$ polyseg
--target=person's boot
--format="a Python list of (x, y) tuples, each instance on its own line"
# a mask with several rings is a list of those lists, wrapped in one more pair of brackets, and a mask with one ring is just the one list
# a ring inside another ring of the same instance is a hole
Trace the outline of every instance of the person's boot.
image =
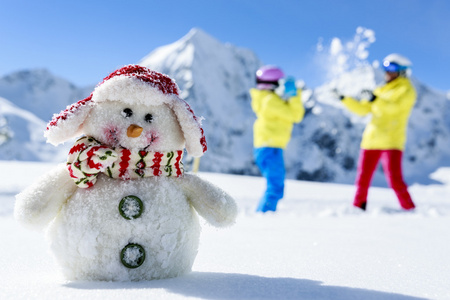
[(262, 212), (264, 213), (268, 211), (276, 211), (278, 200), (262, 198), (256, 210), (258, 212)]
[(356, 202), (356, 200), (353, 204), (353, 206), (357, 207), (364, 211), (366, 210), (367, 202)]

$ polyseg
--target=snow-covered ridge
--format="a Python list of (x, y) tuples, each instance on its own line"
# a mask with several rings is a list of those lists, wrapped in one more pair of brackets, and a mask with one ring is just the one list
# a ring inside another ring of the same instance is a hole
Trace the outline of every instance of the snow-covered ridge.
[[(6, 136), (0, 146), (0, 160), (14, 160), (37, 161), (55, 161), (59, 160), (63, 157), (61, 153), (62, 149), (56, 148), (46, 143), (43, 132), (47, 124), (29, 111), (20, 108), (9, 101), (0, 97), (0, 116), (5, 119), (6, 125), (4, 125)], [(0, 132), (2, 131), (0, 127)]]
[[(345, 94), (359, 98), (361, 90), (383, 84), (383, 74), (378, 68), (369, 65), (347, 72), (315, 90), (313, 96), (306, 102), (306, 106), (310, 107), (311, 117), (305, 119), (304, 130), (295, 135), (293, 143), (297, 149), (302, 148), (318, 158), (314, 162), (309, 161), (310, 174), (315, 171), (318, 176), (329, 176), (332, 181), (349, 183), (353, 180), (362, 132), (368, 119), (356, 116), (347, 111), (331, 94), (331, 90), (336, 87)], [(433, 90), (422, 83), (414, 77), (412, 80), (417, 92), (418, 97), (409, 122), (407, 143), (404, 153), (404, 172), (407, 182), (430, 182), (427, 177), (439, 166), (450, 165), (450, 150), (448, 146), (450, 142), (450, 129), (449, 122), (446, 117), (450, 111), (450, 103), (444, 93)], [(374, 179), (376, 184), (385, 185), (385, 179), (380, 168)], [(311, 148), (323, 149), (320, 154)]]
[(249, 89), (254, 86), (256, 69), (262, 64), (252, 51), (220, 42), (200, 29), (192, 29), (187, 35), (175, 43), (161, 47), (152, 52), (141, 60), (140, 64), (169, 75), (174, 78), (182, 91), (181, 96), (190, 103), (197, 115), (204, 117), (203, 124), (208, 144), (208, 151), (202, 159), (200, 167), (202, 171), (227, 172), (249, 174), (257, 174), (252, 158), (252, 129), (254, 118), (250, 105)]
[[(210, 145), (209, 150), (202, 159), (201, 170), (215, 172), (246, 174), (258, 174), (252, 159), (252, 125), (255, 117), (250, 109), (248, 89), (254, 86), (254, 73), (261, 63), (250, 50), (238, 48), (228, 44), (223, 44), (199, 29), (193, 29), (188, 35), (174, 43), (157, 49), (145, 57), (140, 63), (141, 64), (173, 76), (184, 92), (183, 96), (189, 101), (197, 114), (205, 116), (204, 125), (208, 141)], [(358, 117), (345, 110), (331, 93), (331, 89), (336, 87), (347, 94), (359, 97), (359, 92), (364, 89), (372, 89), (383, 82), (383, 74), (378, 68), (365, 61), (368, 55), (367, 47), (375, 41), (374, 32), (363, 28), (359, 28), (352, 42), (344, 44), (335, 38), (328, 61), (334, 78), (328, 83), (314, 90), (305, 90), (303, 98), (307, 111), (304, 121), (295, 127), (292, 140), (286, 152), (286, 163), (288, 178), (319, 181), (327, 181), (351, 183), (354, 179), (361, 135), (367, 120)], [(405, 158), (405, 172), (407, 181), (427, 182), (429, 174), (439, 166), (448, 162), (449, 150), (444, 145), (450, 141), (449, 124), (445, 117), (449, 110), (449, 102), (444, 94), (434, 91), (414, 78), (414, 84), (418, 92), (417, 104), (412, 114)], [(382, 173), (378, 172), (374, 180), (376, 184), (386, 185)], [(428, 136), (429, 131), (434, 133)]]
[(79, 88), (66, 80), (52, 74), (46, 69), (29, 70), (19, 71), (0, 78), (0, 96), (12, 102), (17, 106), (23, 109), (30, 111), (41, 119), (46, 121), (51, 119), (52, 115), (64, 109), (68, 105), (79, 99), (86, 97), (91, 92), (87, 90), (92, 88)]
[[(254, 86), (256, 69), (263, 64), (252, 51), (221, 42), (200, 29), (193, 29), (185, 36), (172, 44), (156, 48), (138, 63), (174, 77), (182, 92), (181, 96), (189, 102), (197, 115), (204, 117), (203, 124), (208, 144), (208, 150), (201, 160), (200, 171), (254, 175), (260, 174), (253, 161), (252, 130), (255, 117), (251, 109), (248, 90)], [(288, 178), (293, 179), (350, 183), (354, 180), (361, 136), (367, 119), (358, 117), (348, 112), (330, 92), (335, 87), (347, 94), (357, 97), (362, 89), (371, 89), (383, 82), (383, 74), (377, 66), (367, 62), (367, 47), (375, 41), (374, 32), (359, 27), (354, 39), (348, 44), (335, 39), (328, 62), (341, 65), (332, 69), (334, 78), (319, 88), (304, 90), (303, 95), (306, 112), (303, 122), (294, 126), (293, 137), (285, 153), (285, 158)], [(448, 116), (450, 112), (450, 101), (445, 93), (434, 90), (413, 77), (418, 96), (417, 102), (411, 116), (406, 149), (404, 155), (405, 178), (408, 183), (419, 182), (430, 182), (429, 175), (440, 166), (450, 165), (450, 122)], [(30, 103), (39, 102), (40, 113), (34, 113), (46, 121), (65, 106), (87, 96), (94, 88), (74, 89), (73, 85), (43, 71), (29, 71), (0, 78), (0, 95), (24, 109), (34, 112)], [(375, 174), (374, 183), (378, 185), (386, 185), (381, 169)]]
[(0, 138), (0, 159), (44, 161), (63, 161), (67, 147), (56, 148), (46, 143), (43, 135), (47, 122), (51, 119), (53, 114), (57, 113), (76, 101), (86, 97), (92, 91), (94, 87), (79, 88), (66, 80), (52, 74), (46, 69), (35, 69), (16, 72), (0, 78), (0, 101), (0, 137), (2, 132), (6, 132), (7, 139)]

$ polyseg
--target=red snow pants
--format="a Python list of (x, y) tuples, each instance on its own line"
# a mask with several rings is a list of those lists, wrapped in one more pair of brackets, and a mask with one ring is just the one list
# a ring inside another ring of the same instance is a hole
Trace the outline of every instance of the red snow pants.
[(380, 158), (385, 175), (390, 186), (395, 192), (402, 208), (406, 210), (416, 208), (407, 189), (407, 187), (403, 180), (401, 161), (403, 152), (400, 150), (371, 150), (361, 149), (357, 170), (356, 185), (357, 188), (353, 205), (360, 208), (365, 209), (367, 201), (368, 190), (372, 179), (373, 174), (379, 162)]

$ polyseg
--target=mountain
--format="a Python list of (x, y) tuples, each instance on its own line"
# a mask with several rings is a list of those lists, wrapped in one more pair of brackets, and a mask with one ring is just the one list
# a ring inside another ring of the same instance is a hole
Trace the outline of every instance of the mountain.
[(65, 109), (69, 105), (88, 96), (94, 87), (79, 88), (66, 80), (56, 76), (44, 69), (35, 69), (16, 72), (0, 78), (0, 98), (0, 118), (0, 159), (15, 160), (46, 161), (52, 161), (65, 160), (66, 146), (56, 148), (46, 143), (43, 134), (47, 123), (55, 113)]
[(46, 127), (46, 123), (30, 112), (20, 108), (9, 101), (0, 97), (0, 117), (4, 120), (3, 125), (0, 125), (0, 160), (46, 161), (59, 161), (65, 157), (67, 150), (62, 147), (58, 148), (46, 143), (43, 133)]
[[(252, 134), (255, 117), (250, 104), (251, 100), (248, 91), (255, 83), (255, 71), (263, 64), (252, 51), (221, 42), (199, 29), (193, 29), (185, 36), (172, 44), (156, 48), (138, 63), (173, 77), (182, 91), (181, 96), (190, 104), (197, 115), (204, 117), (203, 124), (209, 149), (201, 159), (200, 171), (253, 175), (260, 174), (253, 160)], [(331, 92), (335, 87), (344, 93), (358, 98), (361, 90), (371, 89), (383, 83), (383, 71), (361, 59), (355, 67), (347, 70), (320, 87), (303, 91), (303, 99), (306, 110), (304, 121), (294, 127), (292, 139), (285, 152), (287, 178), (303, 180), (354, 183), (361, 136), (369, 117), (361, 118), (347, 111)], [(450, 166), (450, 102), (445, 93), (434, 90), (413, 77), (413, 81), (418, 97), (409, 122), (408, 139), (404, 156), (404, 173), (407, 183), (430, 183), (429, 175), (440, 166)], [(35, 114), (41, 119), (47, 121), (55, 113), (72, 103), (87, 96), (94, 88), (80, 89), (42, 69), (15, 73), (0, 79), (0, 96), (9, 100), (19, 107)], [(15, 141), (22, 133), (18, 130), (27, 130), (30, 137), (35, 135), (34, 131), (12, 124), (10, 118), (3, 113), (2, 105), (0, 109), (0, 138), (15, 134), (0, 147), (0, 160), (13, 156), (4, 154), (6, 145), (10, 143), (9, 149), (20, 147), (20, 143), (31, 143), (32, 138)], [(374, 184), (385, 186), (386, 182), (381, 168), (375, 173)], [(40, 135), (45, 128), (37, 123), (33, 127), (40, 127)], [(22, 154), (17, 159), (32, 159)]]
[(65, 109), (67, 105), (71, 104), (88, 96), (94, 87), (79, 88), (66, 80), (51, 74), (47, 69), (36, 69), (34, 70), (25, 70), (16, 72), (0, 78), (0, 96), (13, 102), (16, 106), (29, 111), (44, 121), (49, 121), (55, 113)]
[[(357, 161), (362, 133), (370, 117), (362, 118), (355, 115), (346, 110), (330, 91), (335, 88), (347, 95), (360, 98), (360, 90), (373, 88), (384, 83), (383, 72), (378, 68), (367, 65), (345, 73), (313, 91), (311, 96), (304, 102), (307, 111), (304, 121), (295, 128), (292, 140), (286, 152), (287, 160), (294, 162), (294, 166), (289, 169), (290, 177), (304, 180), (327, 181), (347, 183), (352, 183), (355, 177)], [(450, 102), (444, 93), (433, 90), (413, 77), (412, 81), (417, 93), (417, 101), (410, 117), (407, 140), (403, 161), (405, 180), (409, 183), (418, 182), (425, 183), (430, 182), (429, 175), (440, 166), (450, 166), (450, 123), (447, 117), (450, 112)], [(374, 178), (374, 185), (387, 185), (381, 167), (377, 171)]]
[[(209, 150), (201, 160), (200, 169), (204, 171), (243, 174), (259, 174), (252, 158), (252, 125), (255, 119), (250, 107), (249, 89), (254, 86), (255, 79), (254, 75), (261, 63), (255, 54), (248, 50), (222, 43), (199, 29), (193, 29), (184, 37), (175, 43), (158, 48), (141, 60), (140, 64), (167, 74), (175, 79), (183, 92), (182, 96), (190, 103), (197, 114), (206, 117), (203, 122), (209, 146)], [(364, 89), (372, 89), (384, 82), (382, 70), (367, 64), (347, 72), (316, 89), (303, 91), (303, 99), (306, 110), (304, 121), (294, 127), (292, 140), (285, 152), (287, 177), (303, 180), (324, 181), (353, 183), (355, 176), (361, 136), (368, 118), (360, 118), (348, 112), (332, 94), (331, 90), (336, 87), (347, 94), (359, 97), (359, 92)], [(431, 89), (416, 79), (412, 79), (418, 94), (417, 103), (412, 113), (404, 162), (405, 177), (408, 182), (429, 182), (428, 175), (440, 165), (450, 165), (450, 124), (446, 116), (450, 113), (449, 102), (445, 94)], [(373, 179), (378, 186), (387, 184), (380, 168)]]
[(205, 171), (248, 174), (256, 174), (256, 169), (252, 159), (252, 128), (255, 117), (251, 109), (248, 91), (254, 84), (256, 71), (262, 64), (254, 53), (249, 50), (222, 43), (200, 29), (192, 29), (187, 35), (175, 43), (158, 48), (142, 59), (139, 64), (169, 75), (174, 78), (182, 91), (181, 97), (189, 102), (196, 114), (204, 117), (203, 124), (208, 144), (208, 150), (201, 160), (200, 169)]

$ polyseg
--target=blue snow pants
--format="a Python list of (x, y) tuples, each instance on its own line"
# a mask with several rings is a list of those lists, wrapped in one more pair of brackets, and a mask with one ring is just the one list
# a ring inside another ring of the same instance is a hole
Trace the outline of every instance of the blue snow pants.
[(254, 149), (254, 155), (256, 163), (265, 179), (266, 177), (267, 185), (266, 190), (256, 210), (260, 212), (272, 211), (276, 211), (278, 201), (283, 198), (284, 192), (285, 171), (283, 155), (283, 149), (279, 148), (263, 147)]

